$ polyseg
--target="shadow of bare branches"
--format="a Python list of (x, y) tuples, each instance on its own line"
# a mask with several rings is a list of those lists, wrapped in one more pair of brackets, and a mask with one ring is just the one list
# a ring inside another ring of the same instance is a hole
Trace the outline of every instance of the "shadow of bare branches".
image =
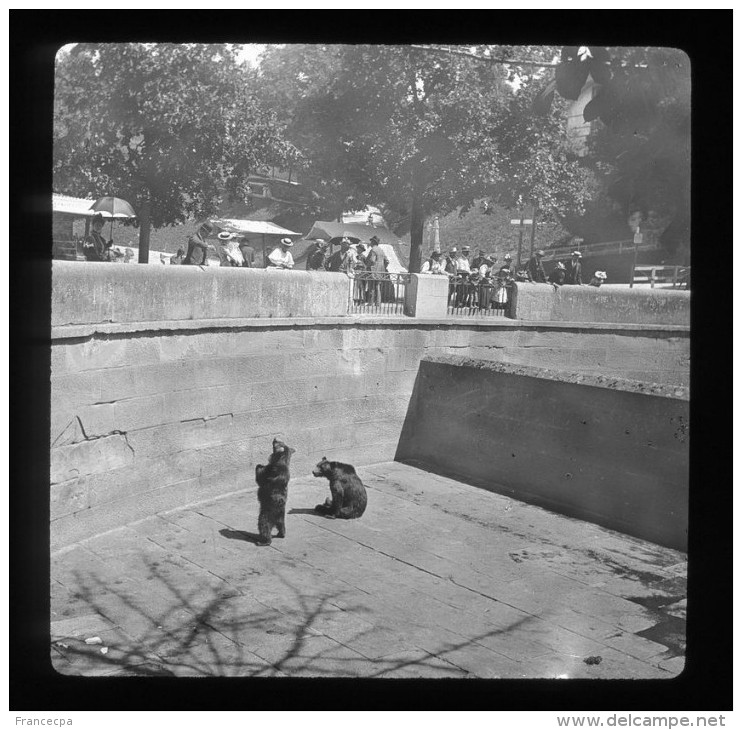
[[(199, 578), (187, 589), (179, 588), (166, 570), (173, 565), (166, 560), (158, 562), (141, 557), (146, 571), (146, 592), (135, 581), (105, 581), (91, 571), (71, 571), (73, 584), (67, 587), (77, 595), (77, 604), (89, 616), (96, 616), (111, 627), (102, 633), (103, 644), (88, 645), (79, 637), (63, 635), (52, 625), (53, 664), (62, 673), (97, 675), (150, 676), (261, 676), (366, 677), (410, 676), (461, 677), (470, 674), (451, 658), (457, 651), (510, 629), (498, 629), (455, 643), (440, 641), (440, 646), (418, 646), (412, 637), (404, 643), (410, 650), (379, 658), (363, 647), (373, 643), (376, 627), (362, 618), (370, 609), (347, 602), (342, 591), (323, 591), (321, 587), (289, 580), (273, 571), (270, 582), (261, 583), (261, 573), (252, 570), (247, 585), (240, 587), (213, 574), (214, 580)], [(219, 530), (225, 538), (252, 541), (253, 534), (235, 530)]]

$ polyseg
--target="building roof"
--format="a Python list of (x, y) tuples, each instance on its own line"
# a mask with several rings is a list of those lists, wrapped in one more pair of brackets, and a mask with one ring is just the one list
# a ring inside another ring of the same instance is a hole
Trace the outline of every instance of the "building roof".
[(386, 228), (364, 225), (356, 223), (344, 223), (320, 221), (316, 221), (306, 238), (311, 239), (322, 238), (327, 240), (329, 239), (340, 238), (346, 235), (357, 238), (361, 242), (367, 245), (373, 235), (377, 236), (382, 244), (387, 244), (392, 245), (399, 244), (399, 239), (390, 231)]
[(223, 230), (244, 235), (249, 238), (251, 235), (258, 236), (266, 235), (283, 236), (300, 236), (301, 233), (288, 230), (268, 221), (262, 221), (238, 219), (219, 218), (210, 220), (214, 225)]
[(70, 215), (77, 217), (93, 217), (97, 212), (90, 209), (95, 202), (93, 199), (85, 199), (54, 193), (52, 193), (52, 200), (53, 212)]

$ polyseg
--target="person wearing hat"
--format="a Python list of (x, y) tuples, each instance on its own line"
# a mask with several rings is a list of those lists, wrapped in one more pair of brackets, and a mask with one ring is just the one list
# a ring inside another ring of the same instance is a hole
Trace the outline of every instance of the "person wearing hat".
[(507, 253), (506, 253), (504, 257), (504, 262), (500, 269), (507, 268), (510, 272), (512, 269), (512, 258), (511, 254)]
[(294, 267), (294, 263), (290, 248), (294, 245), (290, 238), (282, 238), (279, 244), (271, 253), (268, 258), (269, 261), (268, 268), (291, 269)]
[(451, 276), (455, 276), (457, 272), (457, 269), (455, 261), (458, 251), (456, 247), (452, 247), (443, 257), (444, 267), (447, 273)]
[(381, 287), (383, 275), (388, 269), (389, 261), (387, 257), (379, 247), (380, 239), (375, 235), (370, 238), (371, 249), (366, 258), (366, 268), (372, 275), (369, 284), (367, 295), (369, 302), (373, 305), (377, 305), (381, 304)]
[(565, 283), (569, 285), (582, 285), (581, 272), (581, 262), (582, 254), (578, 251), (573, 251), (571, 259), (566, 268), (566, 279)]
[(327, 262), (327, 270), (333, 272), (341, 272), (350, 273), (353, 269), (356, 259), (355, 251), (351, 249), (351, 242), (349, 238), (343, 237), (340, 243), (340, 249), (330, 256)]
[(468, 245), (464, 245), (463, 247), (462, 245), (462, 255), (467, 258), (467, 261), (469, 258), (471, 253), (471, 249)]
[[(472, 271), (468, 256), (470, 250), (468, 246), (464, 246), (461, 252), (454, 255), (454, 260), (458, 274), (464, 273), (468, 275)], [(452, 253), (456, 250), (452, 249)]]
[(496, 281), (496, 289), (493, 300), (493, 309), (502, 310), (506, 308), (508, 302), (510, 287), (514, 280), (510, 267), (503, 264), (497, 272)]
[(471, 267), (472, 271), (479, 271), (480, 275), (484, 277), (491, 269), (496, 261), (495, 255), (489, 256), (486, 255), (484, 249), (478, 249), (478, 254), (471, 263)]
[(367, 270), (367, 256), (370, 251), (370, 247), (367, 247), (360, 243), (355, 246), (356, 256), (354, 267), (357, 270)]
[(112, 240), (106, 241), (102, 233), (104, 222), (102, 215), (98, 214), (93, 217), (91, 225), (91, 230), (89, 234), (85, 239), (83, 243), (83, 252), (87, 261), (107, 262), (111, 261), (111, 248), (113, 244)]
[(602, 271), (596, 271), (593, 277), (589, 283), (590, 286), (599, 287), (602, 285), (607, 278), (606, 272)]
[(563, 263), (559, 261), (549, 275), (548, 281), (556, 287), (563, 285), (565, 283), (566, 275), (566, 269)]
[(421, 273), (436, 274), (447, 275), (445, 264), (442, 258), (442, 255), (440, 251), (433, 251), (431, 254), (429, 259), (424, 262), (421, 268)]
[(366, 276), (367, 269), (366, 250), (368, 248), (361, 243), (357, 243), (355, 247), (351, 247), (348, 251), (352, 252), (355, 248), (356, 256), (353, 265), (353, 275), (355, 278), (353, 288), (353, 298), (355, 303), (359, 305), (363, 304), (367, 301), (368, 291), (368, 276)]
[(309, 271), (317, 270), (324, 271), (326, 266), (327, 253), (328, 242), (320, 238), (313, 241), (308, 250), (306, 269)]
[(213, 232), (213, 225), (207, 221), (203, 221), (199, 226), (195, 234), (188, 239), (188, 245), (186, 257), (183, 261), (183, 265), (195, 265), (204, 266), (208, 265), (208, 250), (215, 248), (206, 242), (205, 238)]
[(220, 266), (237, 267), (242, 266), (244, 262), (240, 251), (237, 245), (236, 238), (231, 232), (223, 231), (218, 234), (219, 246), (218, 252), (220, 260)]
[(541, 260), (545, 254), (544, 255), (544, 250), (537, 250), (529, 261), (527, 269), (531, 280), (536, 283), (547, 283), (547, 277)]

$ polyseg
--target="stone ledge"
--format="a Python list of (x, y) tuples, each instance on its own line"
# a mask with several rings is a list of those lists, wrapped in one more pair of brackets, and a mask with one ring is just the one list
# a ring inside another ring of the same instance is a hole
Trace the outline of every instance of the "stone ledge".
[(528, 365), (518, 365), (505, 362), (476, 359), (463, 356), (441, 355), (422, 357), (423, 361), (440, 364), (471, 368), (538, 378), (623, 391), (654, 395), (688, 401), (690, 396), (690, 389), (682, 386), (645, 382), (616, 377), (547, 369)]
[(86, 338), (96, 335), (121, 335), (148, 332), (181, 332), (211, 330), (303, 328), (346, 326), (356, 329), (360, 327), (379, 327), (426, 328), (431, 327), (493, 329), (546, 329), (581, 332), (610, 331), (668, 335), (673, 333), (687, 338), (690, 334), (690, 325), (675, 325), (600, 323), (524, 320), (511, 320), (504, 317), (470, 318), (459, 317), (443, 318), (412, 318), (398, 315), (375, 317), (363, 316), (280, 318), (261, 317), (257, 318), (234, 318), (150, 321), (122, 323), (101, 323), (55, 326), (51, 328), (51, 340)]

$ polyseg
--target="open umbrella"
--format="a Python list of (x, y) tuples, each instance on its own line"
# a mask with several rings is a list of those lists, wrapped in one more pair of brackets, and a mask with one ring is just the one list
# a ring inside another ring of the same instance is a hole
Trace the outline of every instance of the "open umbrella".
[(101, 197), (89, 208), (102, 216), (111, 219), (111, 237), (112, 239), (113, 221), (114, 218), (122, 219), (137, 218), (136, 213), (130, 204), (123, 199), (111, 196)]

